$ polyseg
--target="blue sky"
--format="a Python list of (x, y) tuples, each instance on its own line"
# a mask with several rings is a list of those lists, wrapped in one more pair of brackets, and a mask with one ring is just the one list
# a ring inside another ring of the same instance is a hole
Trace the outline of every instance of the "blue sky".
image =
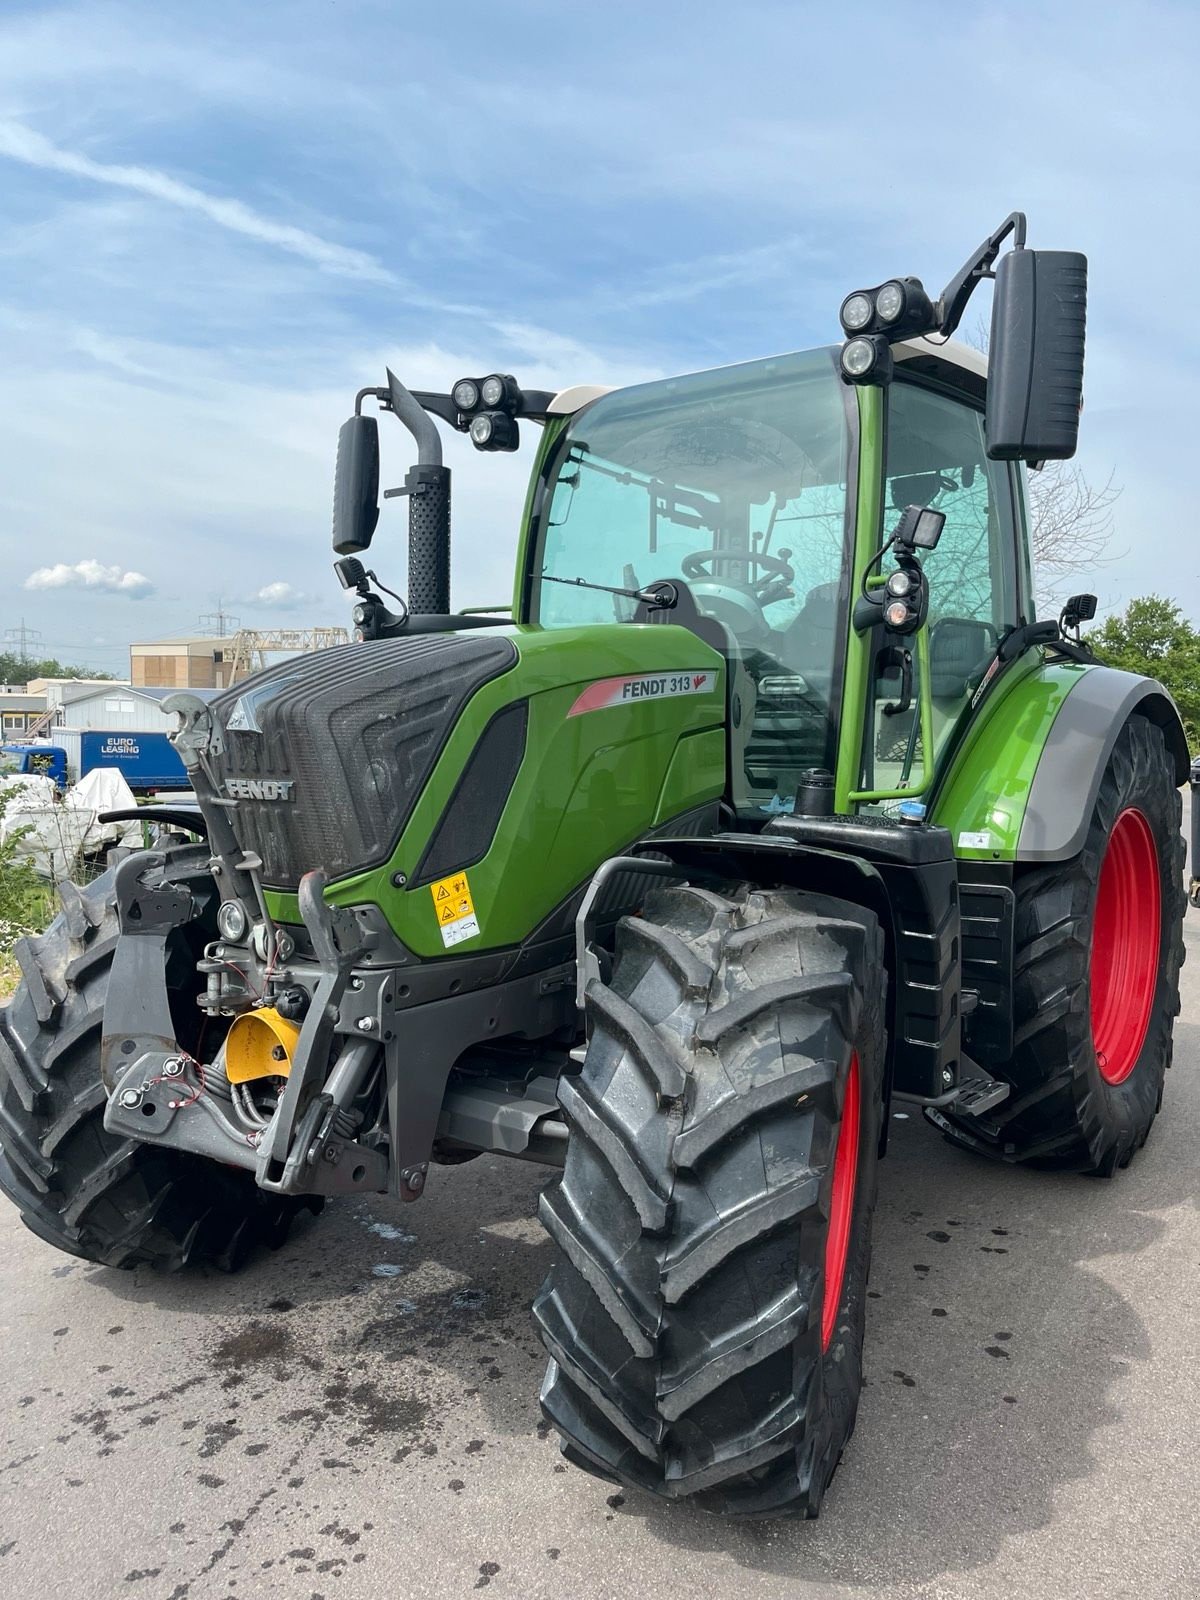
[[(935, 292), (975, 244), (1015, 206), (1030, 213), (1030, 244), (1088, 252), (1091, 302), (1082, 462), (1092, 478), (1120, 481), (1112, 562), (1094, 578), (1106, 605), (1151, 589), (1177, 596), (1196, 617), (1195, 512), (1200, 6), (710, 3), (415, 5), (394, 0), (24, 6), (0, 2), (0, 536), (4, 628), (25, 620), (57, 655), (123, 669), (126, 640), (188, 630), (220, 598), (248, 625), (345, 620), (345, 604), (329, 571), (329, 514), (335, 433), (358, 386), (381, 381), (386, 362), (415, 386), (444, 386), (462, 373), (509, 369), (530, 386), (626, 381), (832, 341), (841, 295), (861, 283), (913, 271)], [(464, 604), (506, 599), (527, 457), (479, 457), (455, 441), (455, 599)], [(403, 580), (404, 513), (389, 505), (372, 553), (385, 578)], [(384, 472), (398, 482), (408, 461), (395, 428)]]

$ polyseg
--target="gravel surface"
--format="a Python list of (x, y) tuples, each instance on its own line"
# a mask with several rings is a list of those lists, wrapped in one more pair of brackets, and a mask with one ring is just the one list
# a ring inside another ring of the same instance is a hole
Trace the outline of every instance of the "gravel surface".
[(1200, 1593), (1200, 1365), (1195, 1358), (1200, 1321), (1200, 913), (1189, 912), (1183, 1007), (1163, 1111), (1145, 1151), (1112, 1183), (993, 1167), (947, 1147), (915, 1114), (896, 1118), (882, 1176), (868, 1330), (868, 1380), (856, 1432), (817, 1524), (729, 1525), (608, 1486), (563, 1465), (535, 1404), (543, 1363), (527, 1311), (552, 1252), (532, 1215), (544, 1170), (491, 1158), (435, 1172), (418, 1204), (340, 1202), (236, 1278), (201, 1271), (173, 1279), (94, 1268), (52, 1251), (1, 1209), (4, 1441), (0, 1451), (0, 1597), (195, 1600), (221, 1595), (337, 1600), (466, 1595), (484, 1589), (499, 1597), (907, 1596), (1165, 1600)]

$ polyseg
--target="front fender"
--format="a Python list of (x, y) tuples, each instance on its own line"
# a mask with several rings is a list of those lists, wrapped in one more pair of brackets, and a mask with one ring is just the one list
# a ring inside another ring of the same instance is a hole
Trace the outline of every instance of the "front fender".
[(1069, 859), (1080, 851), (1107, 762), (1119, 733), (1131, 715), (1142, 715), (1163, 729), (1180, 785), (1188, 779), (1188, 745), (1179, 713), (1166, 689), (1151, 679), (1097, 664), (1042, 660), (1006, 684), (1002, 680), (983, 703), (941, 782), (934, 802), (932, 820), (951, 831), (959, 858), (984, 861), (1045, 862)]

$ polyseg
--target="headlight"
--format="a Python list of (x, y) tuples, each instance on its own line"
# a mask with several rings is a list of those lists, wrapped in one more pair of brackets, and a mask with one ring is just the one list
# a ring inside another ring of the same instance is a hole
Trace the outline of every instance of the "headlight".
[(895, 597), (902, 597), (907, 595), (912, 587), (912, 581), (909, 575), (901, 569), (892, 573), (887, 579), (886, 588), (888, 594)]
[(843, 326), (849, 333), (857, 332), (869, 325), (875, 312), (871, 299), (866, 293), (858, 292), (848, 296), (841, 307), (840, 318)]
[(910, 621), (911, 615), (908, 603), (904, 600), (894, 600), (885, 607), (884, 614), (888, 626), (894, 629), (901, 629)]
[(893, 281), (882, 286), (875, 296), (875, 310), (880, 320), (886, 323), (892, 323), (898, 319), (905, 307), (905, 294), (902, 284)]
[(858, 335), (847, 341), (840, 352), (840, 365), (843, 376), (847, 381), (855, 383), (887, 384), (891, 381), (894, 370), (894, 362), (888, 338), (882, 334)]
[(859, 337), (846, 342), (841, 354), (841, 364), (844, 372), (849, 376), (855, 378), (861, 377), (869, 373), (876, 361), (876, 350), (871, 340)]
[(216, 919), (218, 932), (223, 940), (232, 943), (240, 943), (245, 937), (249, 924), (249, 919), (246, 909), (240, 901), (234, 900), (222, 902), (218, 909)]
[(480, 404), (480, 385), (474, 379), (464, 379), (457, 382), (452, 389), (451, 396), (453, 403), (460, 412), (468, 412), (473, 410)]
[(476, 448), (489, 451), (515, 451), (519, 444), (519, 427), (517, 421), (505, 411), (481, 411), (470, 420), (469, 435)]
[(480, 390), (482, 401), (485, 406), (492, 409), (500, 408), (505, 402), (508, 387), (505, 377), (501, 375), (490, 375), (483, 380)]

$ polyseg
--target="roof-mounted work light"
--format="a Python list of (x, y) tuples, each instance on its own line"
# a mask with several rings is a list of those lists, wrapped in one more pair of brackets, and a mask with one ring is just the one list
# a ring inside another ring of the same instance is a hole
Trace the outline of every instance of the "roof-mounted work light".
[(908, 277), (890, 280), (877, 288), (853, 292), (842, 303), (840, 318), (844, 331), (849, 335), (868, 333), (883, 333), (891, 341), (931, 331), (936, 325), (935, 309), (919, 279)]
[(882, 335), (858, 335), (848, 340), (842, 349), (840, 357), (841, 370), (847, 381), (855, 383), (885, 383), (891, 380), (893, 369), (893, 358), (888, 339)]
[(515, 419), (504, 411), (484, 411), (476, 414), (471, 420), (469, 428), (469, 437), (477, 449), (495, 451), (515, 451), (519, 445), (519, 428)]
[(477, 409), (481, 402), (481, 386), (477, 379), (465, 378), (456, 382), (451, 391), (451, 400), (460, 413), (470, 413)]
[(516, 418), (524, 409), (525, 395), (512, 375), (496, 373), (479, 379), (465, 378), (458, 381), (451, 390), (451, 401), (458, 414), (456, 425), (461, 431), (466, 431), (477, 449), (489, 451), (515, 451), (519, 446), (519, 429)]

